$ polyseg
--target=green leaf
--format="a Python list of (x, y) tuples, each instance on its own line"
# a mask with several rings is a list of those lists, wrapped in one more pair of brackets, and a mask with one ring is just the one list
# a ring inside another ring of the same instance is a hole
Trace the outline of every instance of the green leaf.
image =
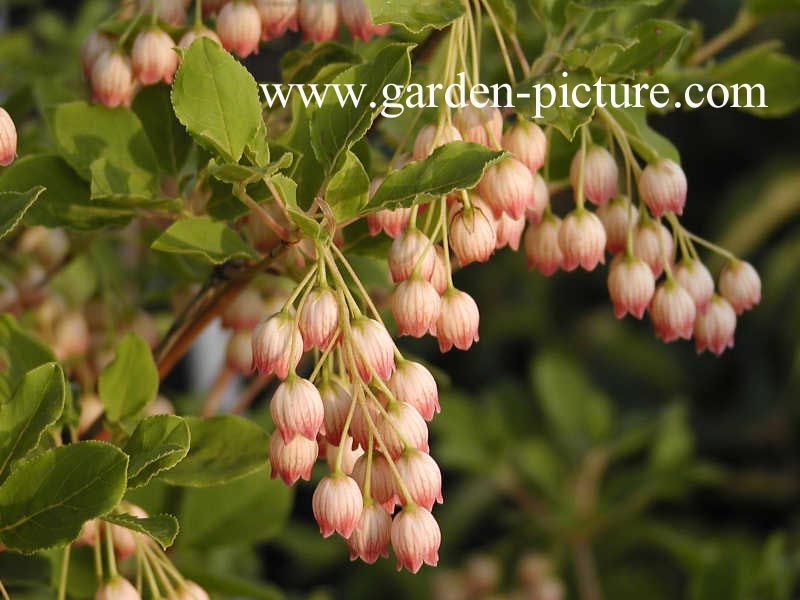
[(330, 174), (340, 163), (351, 146), (363, 137), (382, 108), (384, 90), (386, 86), (392, 84), (404, 86), (408, 83), (411, 69), (409, 53), (411, 46), (407, 44), (391, 44), (382, 49), (371, 62), (352, 67), (334, 79), (333, 84), (344, 90), (349, 85), (356, 94), (362, 92), (357, 107), (348, 102), (343, 108), (337, 95), (327, 95), (322, 105), (312, 113), (310, 126), (311, 142), (315, 155), (325, 170), (325, 174)]
[[(572, 140), (577, 130), (582, 126), (590, 122), (596, 107), (589, 93), (583, 90), (590, 89), (597, 78), (584, 66), (568, 73), (568, 77), (563, 77), (561, 72), (554, 72), (541, 77), (526, 80), (517, 86), (516, 93), (518, 98), (517, 111), (526, 116), (536, 118), (538, 122), (552, 125), (562, 133), (567, 140)], [(582, 107), (571, 102), (566, 106), (551, 95), (551, 90), (559, 90), (559, 86), (565, 86), (570, 98), (577, 91), (580, 103), (589, 102), (588, 106)], [(528, 98), (519, 96), (520, 93), (527, 94)], [(581, 86), (580, 90), (575, 90), (575, 86)]]
[(440, 0), (433, 2), (426, 0), (405, 0), (388, 2), (384, 0), (366, 0), (366, 4), (370, 10), (373, 21), (377, 24), (390, 24), (399, 25), (413, 32), (418, 32), (428, 28), (442, 29), (465, 13), (463, 3), (458, 0)]
[[(104, 190), (100, 197), (113, 194), (150, 199), (157, 189), (158, 160), (141, 123), (135, 113), (129, 109), (121, 107), (112, 109), (79, 101), (49, 107), (45, 112), (47, 122), (60, 154), (80, 176), (88, 181), (92, 181), (93, 177), (103, 177), (97, 191)], [(94, 167), (94, 173), (92, 166), (97, 161), (102, 161)]]
[(618, 109), (609, 105), (606, 109), (628, 134), (628, 138), (635, 151), (648, 162), (652, 162), (659, 157), (668, 158), (680, 164), (680, 156), (678, 150), (669, 139), (650, 128), (647, 122), (647, 112), (645, 108), (630, 108)]
[(361, 56), (346, 46), (332, 41), (328, 41), (313, 45), (310, 49), (304, 48), (290, 51), (284, 54), (281, 60), (282, 81), (288, 83), (297, 83), (304, 84), (314, 82), (319, 82), (318, 75), (324, 69), (329, 69), (331, 65), (341, 65), (342, 71), (350, 66), (362, 62)]
[(649, 462), (652, 468), (659, 470), (665, 470), (682, 467), (689, 458), (693, 450), (693, 439), (688, 420), (686, 406), (675, 404), (668, 407), (661, 416), (661, 420), (650, 450)]
[(180, 519), (184, 527), (179, 543), (182, 546), (194, 546), (203, 547), (229, 545), (249, 545), (270, 539), (282, 529), (288, 518), (292, 505), (292, 489), (284, 485), (278, 480), (271, 480), (266, 469), (262, 468), (250, 475), (227, 484), (208, 488), (186, 490), (180, 512)]
[(611, 427), (611, 410), (609, 399), (594, 387), (580, 367), (569, 359), (556, 354), (547, 353), (537, 356), (533, 361), (531, 374), (534, 388), (542, 411), (551, 429), (563, 445), (571, 449), (575, 455), (585, 451), (608, 435)]
[(184, 54), (173, 85), (172, 100), (176, 116), (198, 143), (221, 156), (226, 161), (237, 162), (263, 123), (256, 82), (247, 70), (228, 53), (211, 40), (200, 38), (194, 42)]
[(178, 521), (174, 516), (167, 514), (162, 514), (141, 518), (128, 514), (110, 514), (103, 517), (104, 521), (121, 526), (136, 532), (144, 534), (150, 537), (160, 544), (165, 550), (172, 545), (179, 532), (179, 525)]
[(0, 173), (0, 191), (23, 191), (41, 183), (47, 188), (25, 214), (24, 221), (26, 225), (41, 225), (49, 227), (57, 227), (64, 226), (80, 230), (91, 230), (111, 226), (122, 226), (128, 223), (135, 214), (135, 207), (122, 206), (117, 203), (97, 199), (91, 200), (89, 187), (63, 159), (55, 155), (42, 154), (23, 157)]
[(667, 63), (673, 56), (689, 33), (688, 30), (670, 21), (653, 19), (642, 22), (635, 26), (627, 35), (638, 40), (638, 43), (621, 53), (610, 67), (609, 71), (624, 75), (645, 71), (652, 72)]
[[(708, 76), (726, 86), (762, 86), (765, 107), (759, 107), (762, 95), (756, 89), (752, 89), (752, 100), (748, 101), (747, 87), (739, 90), (739, 105), (754, 104), (752, 108), (741, 107), (741, 110), (763, 117), (780, 117), (788, 115), (800, 108), (800, 63), (787, 55), (776, 52), (770, 43), (760, 46), (744, 50), (712, 68)], [(732, 103), (734, 91), (729, 89)]]
[(413, 162), (389, 174), (375, 192), (367, 207), (370, 211), (411, 205), (416, 197), (423, 194), (436, 195), (443, 195), (459, 189), (468, 189), (474, 186), (481, 178), (486, 168), (504, 156), (504, 152), (492, 150), (484, 146), (468, 142), (452, 142), (438, 148), (426, 159)]
[(124, 494), (128, 458), (121, 450), (109, 444), (95, 441), (83, 441), (49, 450), (29, 460), (18, 464), (0, 488), (0, 539), (9, 548), (27, 553), (70, 542), (76, 538), (84, 522), (107, 513), (118, 504)]
[(165, 85), (161, 85), (145, 86), (138, 91), (131, 108), (138, 116), (157, 156), (160, 167), (166, 172), (172, 175), (177, 175), (187, 159), (192, 143), (184, 127), (178, 122), (171, 103), (170, 88)]
[(306, 215), (299, 206), (297, 200), (297, 184), (290, 178), (280, 174), (272, 176), (272, 181), (278, 190), (290, 216), (294, 224), (300, 229), (302, 233), (314, 239), (319, 239), (322, 233), (319, 223), (314, 219)]
[(31, 189), (24, 193), (16, 192), (0, 192), (0, 240), (8, 234), (16, 227), (33, 204), (46, 189), (40, 186)]
[(663, 2), (663, 0), (571, 0), (571, 4), (578, 7), (593, 10), (611, 11), (634, 6), (654, 6)]
[(367, 205), (370, 180), (361, 162), (353, 152), (348, 151), (342, 166), (332, 177), (327, 187), (325, 199), (331, 208), (337, 221), (342, 221), (357, 215), (362, 208)]
[(164, 252), (198, 256), (213, 264), (221, 264), (234, 258), (257, 259), (258, 255), (237, 233), (222, 222), (214, 221), (207, 217), (193, 217), (176, 221), (151, 244), (151, 248)]
[(50, 427), (54, 425), (62, 413), (66, 397), (66, 383), (62, 369), (57, 363), (46, 363), (27, 372), (8, 402), (0, 404), (0, 483), (5, 479), (13, 462), (23, 457), (31, 450), (37, 447), (42, 436)]
[(100, 374), (98, 382), (98, 393), (106, 408), (106, 415), (110, 421), (115, 422), (134, 416), (148, 403), (155, 399), (159, 381), (157, 369), (149, 347), (145, 341), (136, 334), (128, 333), (120, 340), (115, 350), (115, 357)]
[(0, 405), (8, 402), (13, 393), (28, 371), (45, 363), (55, 362), (55, 357), (49, 347), (31, 335), (21, 329), (12, 315), (8, 314), (0, 314), (0, 362), (4, 365), (0, 372)]
[(279, 171), (287, 168), (292, 165), (293, 158), (291, 153), (285, 153), (275, 162), (262, 167), (255, 167), (244, 165), (237, 163), (226, 163), (220, 164), (213, 160), (209, 165), (208, 170), (209, 174), (223, 182), (234, 184), (244, 183), (249, 184), (270, 176)]
[(260, 426), (249, 420), (234, 415), (224, 415), (205, 419), (194, 417), (185, 418), (191, 430), (191, 446), (188, 454), (178, 465), (159, 477), (170, 484), (183, 486), (202, 487), (223, 484), (250, 474), (267, 464), (268, 436)]
[(794, 11), (800, 11), (800, 0), (745, 0), (743, 7), (749, 14), (760, 17), (765, 17), (786, 12), (787, 13)]
[(122, 449), (131, 457), (128, 469), (128, 489), (144, 486), (156, 475), (175, 466), (187, 455), (190, 447), (190, 430), (184, 419), (173, 415), (157, 415), (142, 419)]
[(615, 60), (621, 53), (630, 48), (638, 42), (636, 40), (624, 39), (609, 40), (601, 41), (593, 45), (586, 47), (572, 49), (564, 55), (564, 60), (569, 69), (573, 70), (583, 66), (588, 69), (597, 76), (606, 74)]

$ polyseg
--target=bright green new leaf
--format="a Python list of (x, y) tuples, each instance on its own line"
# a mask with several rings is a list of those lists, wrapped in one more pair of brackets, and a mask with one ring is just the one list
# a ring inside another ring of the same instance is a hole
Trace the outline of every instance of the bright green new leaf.
[(342, 221), (357, 215), (362, 208), (367, 204), (370, 180), (361, 162), (353, 152), (348, 151), (341, 168), (334, 173), (327, 187), (325, 199), (331, 208), (337, 221)]
[(455, 190), (472, 188), (481, 178), (486, 168), (504, 156), (504, 152), (491, 150), (485, 146), (468, 142), (452, 142), (438, 148), (426, 159), (413, 162), (389, 174), (375, 192), (368, 205), (369, 211), (413, 205), (416, 197), (423, 194), (436, 195), (443, 195)]
[(40, 184), (46, 187), (37, 200), (28, 210), (23, 220), (26, 225), (41, 225), (49, 227), (59, 227), (64, 226), (80, 230), (90, 230), (113, 226), (122, 226), (128, 223), (135, 214), (135, 207), (121, 205), (117, 203), (100, 199), (90, 199), (89, 185), (60, 157), (55, 155), (41, 154), (22, 157), (0, 173), (0, 191), (16, 191), (27, 190)]
[(184, 127), (177, 121), (171, 102), (169, 87), (160, 84), (144, 87), (138, 91), (132, 105), (133, 110), (139, 118), (158, 158), (160, 168), (171, 175), (177, 175), (187, 158), (191, 147), (191, 139)]
[(184, 52), (181, 64), (176, 74), (172, 92), (172, 101), (176, 116), (198, 143), (230, 162), (237, 162), (241, 159), (243, 152), (263, 123), (256, 83), (251, 74), (227, 52), (211, 40), (199, 38)]
[(235, 258), (250, 259), (257, 259), (258, 255), (235, 231), (222, 222), (214, 221), (207, 217), (193, 217), (176, 221), (151, 244), (152, 248), (163, 252), (192, 255), (200, 257), (213, 264), (220, 264)]
[(31, 335), (21, 329), (13, 316), (9, 314), (0, 314), (0, 362), (4, 363), (4, 368), (0, 370), (0, 404), (8, 402), (13, 393), (28, 371), (45, 363), (55, 362), (55, 357), (49, 347)]
[(85, 521), (106, 514), (118, 504), (124, 494), (128, 459), (124, 452), (112, 445), (95, 441), (83, 441), (49, 450), (17, 465), (0, 488), (0, 540), (9, 548), (27, 553), (70, 542), (77, 537)]
[[(60, 154), (85, 180), (92, 181), (94, 176), (102, 179), (92, 188), (98, 192), (93, 198), (115, 195), (137, 197), (148, 200), (157, 191), (158, 160), (142, 125), (135, 113), (129, 109), (121, 107), (113, 109), (78, 101), (49, 107), (45, 112), (47, 122)], [(102, 160), (101, 166), (95, 165), (93, 174), (92, 166), (97, 160)]]
[(800, 11), (800, 0), (745, 0), (744, 7), (749, 14), (761, 17), (767, 17), (777, 14), (786, 13), (788, 14), (795, 11)]
[(171, 415), (156, 415), (142, 419), (122, 449), (131, 457), (128, 469), (128, 488), (134, 488), (144, 486), (156, 475), (173, 467), (185, 457), (190, 447), (190, 433), (188, 425), (182, 417)]
[(186, 417), (191, 433), (191, 445), (188, 455), (177, 465), (159, 477), (172, 485), (202, 487), (223, 484), (240, 478), (252, 473), (265, 465), (268, 459), (268, 437), (265, 431), (256, 423), (238, 416), (226, 415), (204, 419), (195, 417)]
[(149, 347), (145, 341), (136, 334), (128, 333), (118, 343), (115, 350), (115, 357), (100, 374), (98, 384), (99, 395), (106, 408), (106, 415), (110, 421), (115, 422), (135, 416), (147, 404), (155, 399), (159, 382), (157, 369)]
[(269, 539), (282, 529), (291, 511), (293, 493), (291, 489), (278, 480), (271, 480), (267, 469), (262, 468), (250, 475), (227, 484), (213, 487), (187, 490), (184, 495), (179, 517), (185, 528), (178, 543), (182, 546), (201, 546), (236, 544), (241, 545), (257, 543)]
[(285, 153), (275, 162), (262, 167), (254, 167), (237, 163), (228, 163), (218, 164), (215, 160), (210, 163), (208, 169), (209, 174), (223, 182), (234, 184), (244, 183), (248, 184), (270, 176), (279, 171), (288, 168), (292, 163), (293, 158), (291, 153)]
[(63, 371), (57, 363), (46, 363), (27, 372), (19, 384), (10, 400), (0, 404), (0, 483), (6, 478), (13, 462), (21, 458), (38, 445), (42, 435), (57, 421), (63, 410), (66, 397), (66, 384)]
[(419, 32), (427, 28), (442, 29), (464, 14), (464, 4), (458, 0), (441, 0), (434, 2), (427, 0), (396, 0), (392, 1), (378, 0), (365, 0), (370, 10), (373, 21), (377, 24), (390, 24), (399, 25), (413, 32)]
[(671, 59), (689, 34), (688, 30), (670, 21), (653, 19), (639, 23), (628, 33), (628, 37), (637, 39), (638, 43), (621, 53), (609, 68), (610, 72), (627, 75), (643, 71), (652, 72), (664, 65)]
[(763, 117), (779, 117), (789, 115), (800, 107), (800, 63), (789, 56), (775, 51), (772, 45), (766, 44), (742, 51), (712, 68), (709, 75), (729, 88), (731, 106), (734, 106), (734, 94), (738, 95), (738, 105), (752, 104), (753, 108), (740, 109)]
[(321, 235), (321, 229), (319, 223), (311, 217), (307, 216), (303, 210), (299, 207), (297, 200), (297, 184), (290, 178), (280, 174), (276, 174), (271, 179), (281, 197), (294, 224), (299, 228), (302, 233), (315, 239), (319, 239)]
[(411, 70), (409, 51), (411, 46), (407, 44), (391, 44), (384, 48), (368, 63), (352, 67), (335, 78), (333, 82), (343, 92), (347, 89), (360, 96), (357, 106), (348, 101), (343, 107), (337, 94), (328, 94), (320, 107), (312, 113), (310, 126), (311, 142), (315, 155), (328, 175), (339, 165), (345, 154), (353, 144), (363, 137), (382, 108), (384, 91), (387, 85), (405, 86), (408, 82)]
[(23, 218), (26, 213), (41, 195), (45, 191), (44, 187), (38, 186), (23, 193), (19, 192), (0, 192), (0, 240), (11, 232), (19, 223)]
[(167, 514), (161, 514), (140, 518), (130, 514), (110, 514), (103, 517), (106, 522), (121, 526), (136, 532), (144, 534), (150, 537), (160, 544), (164, 550), (172, 545), (180, 529), (178, 521), (174, 516)]

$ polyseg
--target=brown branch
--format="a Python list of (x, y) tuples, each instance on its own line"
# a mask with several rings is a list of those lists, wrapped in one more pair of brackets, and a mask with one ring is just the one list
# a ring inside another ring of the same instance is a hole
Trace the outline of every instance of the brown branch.
[(211, 321), (223, 311), (228, 302), (237, 296), (258, 273), (273, 271), (272, 263), (288, 249), (288, 245), (280, 244), (267, 257), (256, 263), (229, 262), (215, 269), (202, 288), (177, 318), (154, 353), (160, 379), (164, 379), (174, 366), (185, 354), (192, 343)]

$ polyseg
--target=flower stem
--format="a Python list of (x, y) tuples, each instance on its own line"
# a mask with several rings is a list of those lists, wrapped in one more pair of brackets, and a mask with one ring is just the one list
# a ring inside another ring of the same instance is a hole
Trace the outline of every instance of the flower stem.
[(63, 551), (58, 591), (57, 596), (57, 600), (65, 600), (66, 597), (67, 585), (69, 570), (70, 556), (71, 544), (66, 544)]
[(116, 563), (111, 525), (108, 523), (104, 523), (103, 528), (105, 535), (107, 559), (110, 578), (113, 579), (119, 576)]
[(742, 10), (734, 21), (730, 26), (713, 37), (691, 55), (686, 64), (692, 66), (696, 66), (701, 64), (712, 57), (732, 43), (736, 41), (748, 33), (758, 22), (748, 11)]

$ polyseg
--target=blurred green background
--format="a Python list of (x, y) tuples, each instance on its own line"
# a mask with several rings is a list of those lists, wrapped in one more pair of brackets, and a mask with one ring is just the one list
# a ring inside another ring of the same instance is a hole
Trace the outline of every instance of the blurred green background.
[[(181, 512), (183, 530), (173, 559), (192, 578), (242, 597), (338, 599), (513, 598), (539, 600), (566, 598), (733, 600), (787, 600), (798, 597), (797, 577), (800, 566), (800, 183), (800, 118), (764, 120), (732, 109), (705, 109), (654, 117), (650, 123), (679, 147), (690, 188), (684, 224), (755, 264), (763, 279), (763, 303), (738, 322), (735, 347), (720, 358), (695, 354), (690, 343), (661, 344), (647, 322), (614, 319), (605, 288), (605, 270), (548, 277), (526, 272), (524, 256), (504, 250), (489, 263), (456, 274), (456, 285), (473, 295), (481, 308), (481, 342), (470, 351), (439, 355), (433, 341), (401, 342), (401, 347), (435, 366), (443, 384), (441, 413), (432, 424), (432, 453), (444, 471), (445, 504), (433, 510), (444, 532), (440, 568), (397, 574), (390, 559), (371, 566), (348, 562), (344, 541), (319, 537), (310, 512), (311, 485), (299, 484), (294, 499), (276, 483), (248, 496), (236, 484), (176, 497), (174, 490), (156, 489), (135, 501)], [(78, 79), (77, 49), (84, 35), (108, 12), (104, 2), (7, 2), (2, 15), (6, 30), (0, 38), (0, 88), (12, 113), (25, 113), (32, 101), (31, 83), (46, 78)], [(733, 21), (739, 2), (704, 0), (673, 4), (677, 13), (712, 34)], [(800, 51), (800, 18), (789, 17), (766, 22), (744, 43), (780, 38), (793, 57)], [(247, 61), (262, 81), (274, 75), (280, 48), (298, 42), (289, 38)], [(37, 148), (39, 131), (21, 129), (22, 148)], [(181, 378), (172, 378), (169, 393), (181, 393)], [(6, 574), (14, 565), (4, 556), (0, 564)], [(241, 515), (261, 524), (243, 528)], [(79, 572), (72, 589), (80, 589)], [(265, 398), (254, 409), (264, 411)]]

